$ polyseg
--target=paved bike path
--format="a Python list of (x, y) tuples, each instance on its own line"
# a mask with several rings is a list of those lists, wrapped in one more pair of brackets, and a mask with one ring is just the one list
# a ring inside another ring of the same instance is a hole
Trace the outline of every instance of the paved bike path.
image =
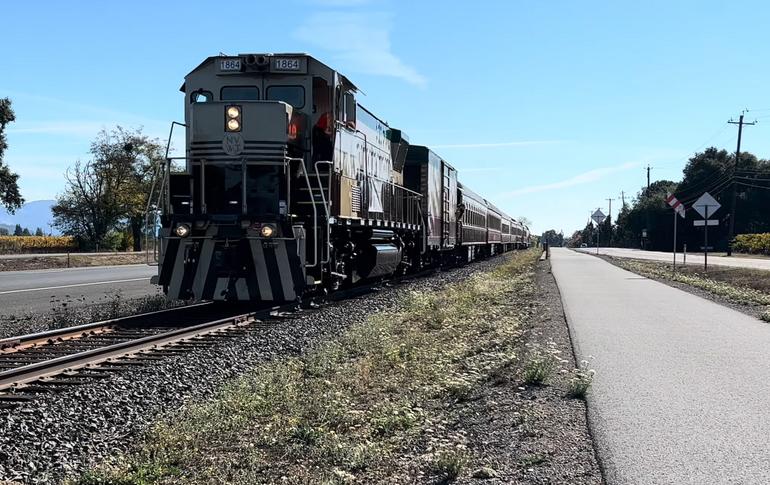
[(588, 399), (589, 419), (608, 484), (770, 484), (770, 325), (718, 304), (620, 269), (598, 258), (565, 249), (553, 248), (552, 268), (559, 287), (578, 359), (592, 358), (592, 366), (597, 372)]

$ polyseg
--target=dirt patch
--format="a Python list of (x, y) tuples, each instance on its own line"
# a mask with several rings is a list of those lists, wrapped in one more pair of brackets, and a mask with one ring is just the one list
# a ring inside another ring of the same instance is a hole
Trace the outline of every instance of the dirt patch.
[(138, 264), (146, 263), (146, 254), (143, 252), (135, 253), (92, 254), (74, 254), (69, 256), (52, 256), (44, 254), (21, 258), (4, 258), (0, 257), (0, 272), (7, 271), (37, 270), (76, 267), (107, 266), (119, 265)]

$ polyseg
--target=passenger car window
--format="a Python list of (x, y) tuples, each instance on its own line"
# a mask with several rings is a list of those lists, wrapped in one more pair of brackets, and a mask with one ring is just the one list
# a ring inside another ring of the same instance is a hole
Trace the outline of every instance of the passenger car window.
[(246, 101), (259, 100), (259, 89), (255, 86), (226, 86), (221, 89), (220, 97), (222, 101)]
[(296, 108), (303, 108), (305, 104), (305, 92), (303, 86), (269, 86), (266, 90), (266, 100), (282, 101)]

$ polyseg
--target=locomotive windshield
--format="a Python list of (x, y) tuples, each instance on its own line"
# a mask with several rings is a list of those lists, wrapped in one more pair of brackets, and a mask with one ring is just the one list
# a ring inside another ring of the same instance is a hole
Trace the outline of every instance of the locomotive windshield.
[(266, 91), (266, 99), (274, 101), (283, 101), (297, 109), (303, 108), (305, 103), (305, 97), (304, 88), (301, 86), (269, 86)]
[(222, 101), (246, 101), (259, 100), (259, 89), (255, 86), (226, 86), (221, 89), (220, 97)]

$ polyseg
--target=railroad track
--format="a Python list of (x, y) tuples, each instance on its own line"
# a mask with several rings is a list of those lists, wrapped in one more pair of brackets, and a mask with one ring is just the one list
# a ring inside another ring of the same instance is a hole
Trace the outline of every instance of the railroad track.
[(247, 327), (270, 315), (271, 309), (264, 309), (238, 314), (237, 309), (223, 308), (205, 303), (156, 312), (16, 337), (0, 339), (0, 407), (14, 407), (34, 399), (37, 394), (61, 391), (70, 386), (88, 383), (132, 365), (145, 365), (193, 349), (207, 347), (221, 341), (222, 337), (232, 337), (244, 333)]
[[(269, 326), (271, 318), (293, 311), (297, 304), (261, 308), (239, 313), (238, 307), (224, 307), (209, 303), (188, 306), (22, 336), (0, 339), (0, 408), (16, 407), (33, 400), (37, 394), (61, 391), (74, 385), (87, 384), (130, 366), (151, 364), (193, 349), (208, 348), (223, 341), (223, 337), (236, 337), (249, 331), (255, 326)], [(381, 286), (382, 281), (334, 293), (329, 300), (335, 301), (362, 295)], [(383, 283), (394, 284), (432, 274), (435, 270), (431, 269), (393, 279)]]

